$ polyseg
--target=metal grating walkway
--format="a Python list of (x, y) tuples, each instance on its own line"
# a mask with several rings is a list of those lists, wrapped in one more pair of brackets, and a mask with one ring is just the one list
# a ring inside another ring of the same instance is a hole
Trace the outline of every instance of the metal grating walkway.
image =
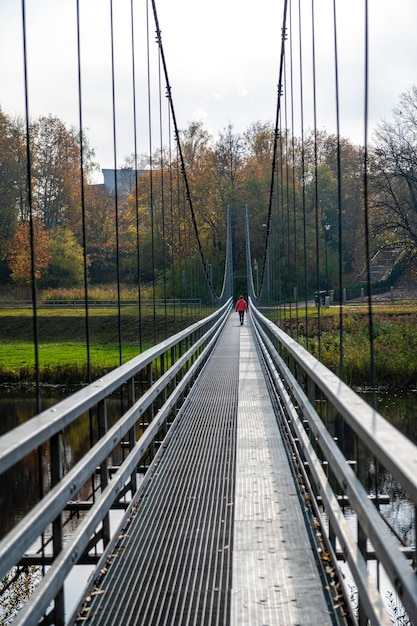
[(246, 325), (240, 327), (237, 316), (231, 315), (222, 337), (182, 409), (172, 437), (140, 501), (131, 514), (108, 563), (95, 578), (95, 586), (86, 603), (79, 623), (85, 624), (126, 626), (181, 625), (236, 625), (250, 624), (256, 626), (324, 625), (332, 623), (296, 489), (250, 330)]

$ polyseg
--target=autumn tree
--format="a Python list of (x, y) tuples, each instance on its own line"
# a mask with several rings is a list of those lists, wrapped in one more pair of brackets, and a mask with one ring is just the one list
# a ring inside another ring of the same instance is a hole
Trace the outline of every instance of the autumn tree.
[(237, 192), (239, 185), (239, 175), (244, 157), (242, 135), (233, 132), (233, 127), (230, 123), (228, 127), (221, 132), (215, 147), (215, 166), (219, 190), (221, 198), (223, 204), (232, 206), (237, 203)]
[[(305, 131), (302, 141), (283, 128), (276, 136), (272, 123), (255, 122), (243, 134), (235, 133), (231, 124), (214, 140), (200, 122), (193, 122), (179, 134), (188, 186), (187, 190), (178, 151), (160, 147), (149, 160), (130, 157), (118, 173), (118, 194), (112, 194), (102, 185), (88, 185), (88, 178), (94, 166), (93, 153), (83, 137), (83, 181), (81, 177), (79, 133), (51, 115), (30, 123), (32, 207), (28, 202), (28, 177), (25, 126), (22, 120), (12, 120), (0, 111), (0, 259), (9, 264), (15, 280), (30, 280), (28, 219), (33, 215), (37, 275), (57, 285), (59, 276), (69, 284), (79, 281), (82, 266), (81, 250), (89, 265), (89, 279), (93, 282), (113, 282), (119, 278), (125, 282), (165, 282), (168, 274), (180, 282), (179, 288), (183, 290), (182, 273), (186, 265), (201, 270), (201, 256), (195, 239), (194, 220), (197, 228), (204, 258), (209, 264), (217, 287), (222, 285), (226, 239), (226, 206), (232, 210), (234, 265), (239, 270), (245, 266), (244, 209), (248, 206), (251, 231), (251, 255), (261, 261), (264, 250), (268, 210), (271, 202), (270, 262), (278, 269), (281, 293), (290, 289), (306, 263), (308, 289), (316, 283), (318, 265), (322, 284), (325, 260), (332, 286), (338, 282), (340, 253), (344, 275), (353, 280), (364, 263), (363, 150), (348, 141), (322, 131)], [(400, 246), (412, 255), (417, 248), (417, 145), (417, 88), (403, 95), (391, 123), (383, 122), (378, 128), (374, 150), (370, 151), (368, 200), (371, 208), (372, 244), (376, 249), (385, 246)], [(276, 164), (272, 173), (272, 158), (276, 148)], [(60, 245), (65, 254), (58, 258)], [(44, 253), (48, 263), (39, 256)]]
[(4, 261), (7, 257), (11, 242), (17, 223), (17, 209), (18, 195), (17, 191), (18, 169), (18, 164), (15, 154), (15, 145), (12, 125), (9, 119), (0, 108), (0, 261)]
[(50, 116), (41, 118), (31, 126), (31, 136), (33, 167), (33, 194), (34, 208), (44, 223), (47, 230), (56, 226), (69, 225), (75, 219), (74, 214), (79, 210), (81, 193), (79, 134), (75, 129), (68, 129), (62, 121), (55, 117)]
[(115, 239), (116, 235), (114, 197), (107, 191), (103, 185), (91, 185), (85, 189), (85, 237), (86, 251), (90, 262), (89, 274), (92, 282), (97, 283), (102, 282), (104, 283), (116, 281), (115, 260)]
[(243, 135), (242, 145), (244, 156), (244, 162), (242, 166), (242, 203), (248, 207), (250, 226), (250, 238), (252, 257), (260, 260), (265, 242), (265, 230), (262, 225), (266, 222), (268, 213), (274, 143), (274, 130), (271, 123), (256, 122), (250, 125)]
[(191, 198), (201, 242), (206, 260), (210, 263), (212, 273), (215, 284), (221, 287), (223, 274), (226, 239), (226, 205), (223, 201), (220, 191), (217, 153), (216, 155), (217, 145), (213, 139), (204, 129), (201, 123), (191, 123), (181, 136), (184, 157), (187, 167), (186, 171), (191, 192)]
[(12, 278), (16, 283), (29, 284), (32, 280), (32, 258), (34, 269), (34, 277), (39, 280), (46, 272), (51, 258), (48, 245), (48, 236), (45, 228), (42, 222), (38, 218), (33, 218), (32, 221), (20, 222), (17, 226), (11, 246), (9, 258), (9, 266)]
[(74, 234), (70, 229), (63, 227), (57, 227), (49, 232), (48, 250), (50, 256), (47, 271), (42, 281), (42, 286), (56, 288), (70, 288), (82, 285), (84, 276), (84, 260), (83, 249), (77, 241)]

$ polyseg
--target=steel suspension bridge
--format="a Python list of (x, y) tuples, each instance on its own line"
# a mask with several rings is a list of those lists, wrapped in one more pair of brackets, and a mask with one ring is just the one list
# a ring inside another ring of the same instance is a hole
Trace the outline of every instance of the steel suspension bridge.
[[(29, 26), (22, 1), (24, 89), (26, 95), (27, 219), (31, 227), (33, 337), (37, 366), (37, 414), (0, 437), (0, 473), (3, 484), (13, 484), (18, 466), (36, 474), (39, 493), (30, 509), (14, 521), (0, 539), (0, 576), (6, 601), (17, 582), (36, 572), (37, 582), (27, 600), (16, 607), (7, 624), (207, 625), (392, 624), (383, 589), (391, 588), (410, 623), (417, 623), (415, 512), (417, 503), (417, 448), (343, 381), (343, 329), (340, 344), (338, 377), (298, 341), (298, 328), (309, 323), (307, 311), (316, 290), (318, 319), (329, 302), (327, 216), (323, 214), (319, 186), (313, 195), (314, 241), (306, 241), (307, 183), (315, 174), (306, 167), (308, 150), (318, 168), (318, 143), (294, 145), (295, 111), (299, 111), (303, 130), (303, 100), (295, 105), (295, 47), (302, 44), (303, 13), (298, 2), (283, 2), (277, 105), (270, 164), (270, 183), (264, 206), (261, 248), (255, 236), (257, 214), (250, 207), (234, 206), (234, 189), (224, 213), (223, 275), (213, 277), (213, 264), (209, 261), (200, 200), (195, 200), (189, 161), (177, 119), (155, 2), (146, 3), (148, 31), (153, 23), (157, 42), (147, 41), (148, 68), (152, 49), (156, 51), (156, 114), (149, 112), (146, 132), (151, 138), (152, 114), (169, 133), (169, 148), (150, 145), (151, 158), (146, 171), (149, 199), (146, 215), (140, 212), (140, 192), (137, 175), (129, 189), (137, 218), (131, 237), (136, 242), (138, 331), (142, 326), (141, 267), (151, 258), (152, 306), (156, 328), (157, 300), (179, 325), (150, 348), (127, 360), (123, 352), (123, 280), (122, 227), (124, 206), (115, 155), (113, 198), (120, 366), (95, 379), (89, 333), (93, 306), (89, 278), (88, 199), (83, 156), (82, 0), (76, 3), (80, 156), (79, 203), (84, 256), (84, 298), (87, 375), (82, 388), (46, 410), (42, 405), (39, 324), (41, 305), (37, 283), (35, 222), (38, 216), (32, 184), (34, 163), (30, 121), (30, 65), (26, 44)], [(341, 141), (336, 134), (336, 215), (339, 270), (336, 299), (342, 328), (346, 301), (342, 270), (344, 229), (342, 204)], [(390, 496), (381, 487), (390, 481), (405, 493), (413, 513), (413, 534), (405, 539), (383, 513)], [(87, 445), (67, 460), (65, 441), (73, 427), (84, 429)], [(358, 185), (367, 226), (367, 138)], [(237, 289), (248, 295), (249, 311), (242, 327), (234, 311)], [(365, 239), (366, 290), (372, 326), (371, 259)], [(118, 70), (112, 53), (113, 123), (112, 134), (116, 156), (117, 131), (114, 90)], [(88, 566), (78, 598), (68, 601), (71, 577), (81, 577)], [(202, 302), (192, 325), (182, 325), (182, 310)], [(375, 387), (371, 327), (369, 383)], [(166, 292), (157, 299), (156, 274), (160, 272)], [(295, 149), (301, 149), (302, 172), (295, 172)], [(337, 69), (336, 6), (334, 2), (335, 64)], [(145, 251), (142, 229), (145, 222), (150, 233)], [(167, 101), (166, 121), (162, 122), (161, 103)], [(237, 250), (243, 241), (243, 261), (239, 266)], [(294, 333), (287, 334), (280, 328), (282, 319)], [(132, 35), (132, 64), (137, 59)], [(133, 172), (140, 169), (136, 150)], [(148, 73), (149, 105), (153, 91)], [(306, 277), (313, 265), (313, 283)], [(2, 512), (11, 505), (2, 499)], [(113, 47), (113, 21), (109, 33)]]

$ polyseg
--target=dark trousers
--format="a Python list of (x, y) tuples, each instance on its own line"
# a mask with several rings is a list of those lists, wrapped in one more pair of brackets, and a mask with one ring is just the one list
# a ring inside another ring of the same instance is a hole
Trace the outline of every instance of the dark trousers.
[(239, 311), (239, 317), (241, 326), (242, 325), (244, 320), (244, 311)]

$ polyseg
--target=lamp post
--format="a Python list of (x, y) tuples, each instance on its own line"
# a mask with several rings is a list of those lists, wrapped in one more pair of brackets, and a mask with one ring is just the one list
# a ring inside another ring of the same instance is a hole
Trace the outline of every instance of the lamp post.
[(326, 281), (326, 287), (327, 295), (329, 295), (329, 291), (328, 270), (328, 243), (329, 233), (331, 226), (327, 221), (324, 225), (325, 233), (325, 259)]
[(258, 267), (258, 263), (256, 258), (254, 258), (253, 261), (253, 266), (254, 270), (256, 273), (256, 297), (260, 296), (259, 295), (259, 286)]

